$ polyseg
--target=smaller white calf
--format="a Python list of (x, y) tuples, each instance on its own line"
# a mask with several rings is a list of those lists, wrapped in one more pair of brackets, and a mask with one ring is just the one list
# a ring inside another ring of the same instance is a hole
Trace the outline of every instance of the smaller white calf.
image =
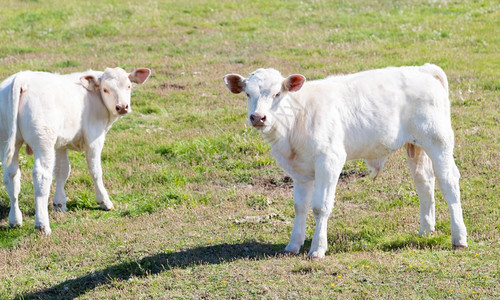
[(248, 121), (271, 144), (271, 152), (279, 164), (294, 180), (295, 219), (290, 241), (285, 250), (291, 253), (298, 253), (305, 240), (306, 216), (311, 205), (317, 223), (309, 254), (313, 258), (323, 258), (327, 249), (327, 221), (333, 207), (337, 182), (346, 160), (365, 159), (372, 172), (372, 177), (376, 177), (389, 155), (401, 147), (406, 146), (409, 165), (420, 201), (420, 234), (430, 233), (435, 229), (434, 190), (435, 175), (438, 180), (439, 187), (450, 209), (452, 242), (454, 248), (465, 248), (467, 244), (467, 233), (463, 220), (460, 200), (459, 179), (460, 175), (453, 158), (454, 136), (451, 126), (447, 78), (442, 69), (434, 65), (426, 64), (422, 66), (378, 69), (345, 76), (333, 76), (320, 80), (305, 82), (305, 77), (297, 74), (285, 78), (275, 69), (258, 69), (247, 78), (234, 73), (224, 76), (223, 81), (232, 93), (245, 92), (247, 97)]
[(22, 226), (22, 214), (19, 208), (18, 197), (20, 190), (20, 172), (18, 160), (19, 149), (26, 143), (27, 153), (34, 152), (33, 180), (35, 196), (35, 228), (44, 234), (50, 234), (48, 211), (48, 201), (53, 174), (55, 174), (56, 186), (53, 202), (55, 211), (67, 211), (64, 186), (70, 172), (70, 164), (68, 158), (68, 149), (85, 152), (89, 171), (94, 182), (97, 201), (104, 210), (113, 210), (113, 205), (103, 184), (102, 177), (101, 156), (106, 134), (116, 120), (131, 111), (130, 100), (132, 85), (145, 82), (151, 73), (150, 69), (140, 68), (129, 74), (120, 68), (107, 68), (104, 72), (92, 71), (63, 75), (41, 72), (24, 71), (14, 74), (0, 84), (0, 146), (4, 171), (4, 181), (10, 200), (9, 226)]

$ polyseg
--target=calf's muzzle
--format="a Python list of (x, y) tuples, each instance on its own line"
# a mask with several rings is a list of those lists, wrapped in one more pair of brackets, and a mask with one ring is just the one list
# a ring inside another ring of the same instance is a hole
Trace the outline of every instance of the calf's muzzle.
[(118, 114), (123, 115), (127, 113), (128, 113), (129, 107), (129, 105), (127, 104), (117, 104), (115, 108)]
[(252, 125), (252, 126), (257, 127), (264, 126), (264, 124), (266, 120), (266, 116), (258, 113), (254, 113), (256, 114), (251, 114), (249, 118)]

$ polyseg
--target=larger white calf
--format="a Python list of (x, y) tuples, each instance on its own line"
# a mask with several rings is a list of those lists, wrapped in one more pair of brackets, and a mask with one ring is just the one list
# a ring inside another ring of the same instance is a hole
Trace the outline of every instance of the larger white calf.
[(68, 149), (85, 152), (89, 171), (94, 182), (97, 201), (103, 209), (109, 210), (114, 208), (102, 181), (101, 154), (107, 132), (118, 118), (130, 112), (131, 85), (145, 82), (151, 73), (150, 69), (140, 68), (129, 74), (120, 68), (107, 68), (104, 72), (92, 71), (63, 75), (41, 72), (24, 71), (14, 74), (0, 84), (0, 147), (4, 171), (4, 181), (10, 200), (9, 226), (22, 226), (22, 214), (19, 208), (18, 197), (20, 190), (20, 173), (18, 159), (19, 150), (23, 144), (27, 144), (27, 151), (34, 153), (33, 179), (35, 196), (35, 226), (42, 234), (50, 234), (48, 210), (48, 201), (53, 173), (56, 180), (56, 187), (53, 202), (55, 211), (66, 211), (66, 197), (64, 186), (70, 172), (70, 164), (68, 158)]
[(432, 64), (421, 66), (378, 69), (345, 76), (333, 76), (320, 80), (305, 82), (305, 77), (297, 74), (285, 78), (275, 69), (258, 69), (247, 78), (234, 73), (224, 76), (223, 81), (232, 93), (246, 92), (249, 124), (260, 131), (271, 146), (271, 152), (279, 164), (294, 180), (295, 219), (290, 241), (285, 250), (292, 253), (298, 253), (305, 240), (306, 215), (311, 205), (316, 222), (316, 226), (309, 255), (314, 258), (324, 257), (327, 247), (327, 221), (333, 207), (336, 185), (343, 166), (348, 159), (365, 159), (374, 178), (383, 166), (388, 156), (402, 146), (406, 146), (409, 165), (420, 200), (420, 234), (428, 234), (435, 229), (434, 200), (434, 185), (435, 177), (450, 210), (452, 242), (454, 248), (465, 248), (467, 244), (467, 233), (463, 220), (460, 200), (459, 179), (460, 175), (453, 158), (454, 136), (451, 126), (447, 78), (442, 69)]

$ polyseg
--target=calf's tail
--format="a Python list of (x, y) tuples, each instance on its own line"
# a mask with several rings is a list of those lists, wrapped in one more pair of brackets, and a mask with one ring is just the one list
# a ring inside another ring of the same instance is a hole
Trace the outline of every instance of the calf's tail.
[(4, 151), (4, 160), (3, 164), (6, 169), (12, 162), (13, 157), (15, 153), (15, 149), (17, 136), (17, 123), (19, 106), (22, 94), (26, 89), (22, 85), (22, 81), (17, 75), (12, 82), (12, 89), (8, 100), (6, 109), (7, 111), (6, 115), (8, 119), (7, 121), (8, 127), (8, 139)]
[(425, 72), (431, 75), (439, 81), (446, 91), (447, 94), (449, 94), (449, 90), (447, 77), (444, 71), (438, 66), (433, 64), (427, 63), (420, 67), (421, 71)]

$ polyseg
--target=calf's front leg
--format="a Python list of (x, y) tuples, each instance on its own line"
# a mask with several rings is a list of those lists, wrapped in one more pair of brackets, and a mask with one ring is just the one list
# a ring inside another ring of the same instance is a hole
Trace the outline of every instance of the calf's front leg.
[(328, 157), (325, 156), (318, 158), (315, 164), (315, 180), (314, 191), (312, 199), (312, 209), (316, 222), (315, 230), (308, 256), (313, 259), (319, 259), (324, 257), (328, 247), (327, 240), (327, 226), (328, 218), (333, 208), (335, 195), (336, 187), (340, 173), (345, 162), (345, 158), (335, 157)]
[(68, 156), (68, 153), (66, 149), (62, 150), (60, 149), (56, 151), (56, 157), (55, 172), (56, 185), (54, 197), (53, 201), (54, 211), (65, 212), (67, 211), (67, 200), (64, 188), (67, 180), (69, 176), (71, 168)]
[(306, 222), (307, 214), (311, 204), (312, 195), (314, 190), (314, 180), (309, 182), (294, 182), (294, 202), (295, 216), (293, 228), (290, 240), (288, 244), (285, 249), (285, 252), (292, 254), (297, 254), (304, 243), (305, 237)]
[(86, 152), (86, 159), (89, 171), (94, 183), (96, 198), (97, 203), (100, 204), (100, 207), (105, 210), (113, 210), (114, 206), (110, 200), (107, 192), (104, 186), (102, 178), (101, 155), (102, 150), (103, 146), (103, 142), (99, 141), (89, 146)]

